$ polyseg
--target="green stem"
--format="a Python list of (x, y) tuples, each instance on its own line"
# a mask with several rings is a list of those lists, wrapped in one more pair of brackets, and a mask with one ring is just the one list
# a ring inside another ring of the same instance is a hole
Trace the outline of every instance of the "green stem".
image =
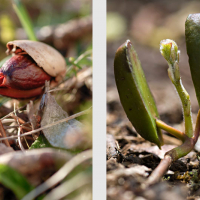
[(185, 133), (188, 137), (192, 138), (193, 136), (193, 128), (192, 117), (191, 108), (190, 97), (189, 95), (182, 84), (182, 81), (181, 81), (179, 68), (178, 61), (173, 61), (172, 64), (168, 62), (169, 67), (168, 72), (169, 77), (174, 85), (176, 89), (181, 100), (182, 105), (183, 109), (183, 112), (185, 124)]
[(189, 95), (182, 84), (181, 79), (180, 77), (179, 79), (173, 82), (174, 85), (177, 91), (182, 103), (184, 117), (185, 125), (185, 133), (189, 138), (193, 137), (193, 128), (192, 117), (191, 108), (190, 97)]
[(158, 119), (156, 119), (156, 126), (166, 131), (172, 135), (179, 139), (183, 142), (188, 138), (187, 135), (186, 135), (182, 132), (168, 125), (162, 121)]
[(26, 32), (30, 40), (37, 41), (36, 35), (35, 35), (32, 23), (30, 18), (25, 7), (23, 5), (20, 0), (13, 0), (13, 7), (17, 15), (20, 20), (20, 21)]

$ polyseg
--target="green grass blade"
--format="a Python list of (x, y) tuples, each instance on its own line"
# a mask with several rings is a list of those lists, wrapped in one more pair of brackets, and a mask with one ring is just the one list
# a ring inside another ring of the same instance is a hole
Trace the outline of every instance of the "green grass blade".
[(22, 199), (26, 194), (30, 192), (33, 188), (28, 182), (25, 177), (18, 172), (12, 168), (6, 165), (1, 164), (0, 167), (0, 183), (11, 190), (15, 194), (18, 199)]
[(36, 35), (35, 35), (32, 23), (30, 18), (25, 7), (24, 6), (21, 2), (20, 0), (13, 0), (13, 7), (21, 23), (27, 34), (29, 39), (35, 41), (37, 41)]

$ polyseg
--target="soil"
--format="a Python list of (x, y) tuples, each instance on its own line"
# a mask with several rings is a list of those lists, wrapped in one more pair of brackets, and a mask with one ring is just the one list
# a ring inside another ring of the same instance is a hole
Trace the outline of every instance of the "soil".
[[(197, 101), (191, 77), (186, 50), (184, 34), (184, 22), (188, 14), (200, 11), (197, 7), (198, 1), (193, 1), (189, 2), (184, 0), (176, 1), (159, 1), (155, 0), (147, 1), (131, 0), (133, 1), (107, 0), (107, 9), (108, 13), (114, 12), (123, 17), (126, 23), (126, 29), (122, 35), (116, 39), (107, 41), (107, 200), (127, 200), (131, 199), (142, 200), (148, 199), (153, 200), (168, 200), (170, 199), (183, 200), (187, 199), (194, 200), (200, 199), (200, 168), (199, 153), (200, 149), (198, 140), (194, 150), (184, 157), (174, 162), (160, 182), (144, 190), (144, 185), (147, 179), (163, 157), (166, 152), (180, 144), (180, 141), (167, 133), (163, 131), (165, 144), (161, 150), (154, 144), (143, 139), (135, 130), (127, 118), (121, 105), (115, 83), (113, 71), (113, 63), (115, 53), (118, 47), (128, 39), (131, 40), (137, 52), (150, 88), (155, 99), (161, 120), (170, 125), (184, 132), (184, 126), (181, 103), (169, 78), (167, 72), (167, 64), (160, 54), (159, 49), (159, 38), (164, 39), (174, 39), (177, 43), (181, 51), (180, 64), (180, 71), (183, 84), (190, 96), (192, 108), (194, 125), (199, 107)], [(168, 30), (173, 28), (173, 22), (175, 25), (173, 31), (169, 32), (164, 31), (162, 37), (158, 34), (161, 29)], [(180, 28), (175, 22), (179, 21)]]

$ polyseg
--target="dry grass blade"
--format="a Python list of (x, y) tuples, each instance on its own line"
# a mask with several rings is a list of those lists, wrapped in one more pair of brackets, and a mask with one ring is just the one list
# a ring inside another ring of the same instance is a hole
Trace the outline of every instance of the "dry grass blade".
[(26, 195), (22, 200), (28, 200), (36, 198), (39, 195), (45, 191), (49, 189), (54, 186), (61, 181), (77, 166), (83, 162), (87, 160), (92, 158), (92, 150), (89, 150), (82, 152), (73, 157), (70, 161), (69, 161), (58, 171), (53, 175), (46, 181)]
[[(35, 133), (36, 133), (45, 129), (49, 128), (49, 127), (57, 125), (57, 124), (65, 122), (75, 118), (81, 116), (85, 114), (88, 114), (90, 111), (91, 107), (86, 110), (75, 114), (71, 116), (66, 118), (53, 123), (40, 128), (26, 133), (20, 135), (20, 137), (28, 135)], [(19, 136), (12, 136), (8, 137), (0, 138), (0, 141), (7, 139), (9, 140), (17, 138)]]
[(20, 123), (24, 124), (25, 122), (25, 121), (19, 118), (16, 113), (15, 104), (14, 105), (14, 114), (11, 114), (11, 117), (15, 119), (19, 127), (18, 130), (18, 135), (17, 133), (18, 137), (18, 140), (19, 146), (22, 151), (26, 151), (25, 150), (23, 146), (21, 141), (20, 134), (21, 128), (20, 127)]
[(7, 119), (3, 118), (5, 119), (1, 120), (2, 124), (10, 123), (15, 122), (15, 119)]
[(21, 128), (19, 126), (18, 131), (18, 140), (19, 146), (22, 151), (26, 151), (25, 150), (23, 146), (21, 141), (20, 134)]
[(83, 172), (65, 182), (64, 183), (53, 190), (47, 195), (45, 197), (43, 200), (50, 200), (61, 199), (69, 194), (74, 191), (78, 189), (83, 186), (92, 182), (91, 177), (89, 177), (87, 173)]

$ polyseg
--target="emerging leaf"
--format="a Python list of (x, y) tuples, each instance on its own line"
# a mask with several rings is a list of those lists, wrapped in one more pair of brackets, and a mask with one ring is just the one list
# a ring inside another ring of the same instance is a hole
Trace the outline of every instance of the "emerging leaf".
[(160, 43), (160, 51), (162, 55), (167, 61), (167, 62), (172, 65), (175, 63), (173, 62), (179, 61), (179, 57), (180, 51), (179, 52), (178, 47), (176, 43), (177, 42), (172, 41), (174, 40), (167, 39), (166, 40), (162, 40)]
[(147, 83), (137, 55), (130, 41), (128, 40), (119, 47), (116, 53), (114, 63), (114, 67), (115, 79), (121, 102), (127, 116), (137, 131), (143, 138), (156, 144), (160, 147), (163, 143), (162, 135), (161, 130), (156, 127), (155, 118), (159, 118), (159, 114), (158, 114), (155, 102)]
[(198, 101), (200, 107), (200, 13), (196, 13), (198, 14), (190, 14), (187, 18), (185, 24), (185, 35), (186, 41), (187, 53), (189, 57), (189, 61), (190, 69), (194, 86), (195, 88), (196, 94)]

